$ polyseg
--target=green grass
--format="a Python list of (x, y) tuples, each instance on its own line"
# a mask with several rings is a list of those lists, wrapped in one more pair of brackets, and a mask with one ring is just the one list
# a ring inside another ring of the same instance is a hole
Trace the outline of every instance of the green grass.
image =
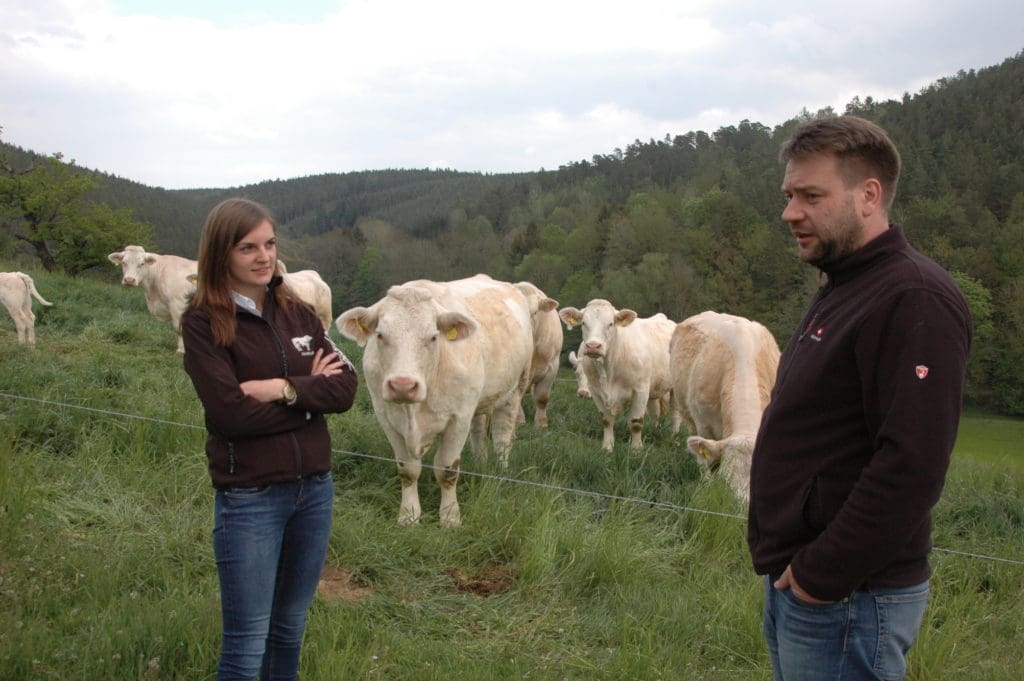
[[(648, 428), (643, 452), (628, 451), (624, 423), (612, 454), (600, 451), (600, 424), (592, 403), (578, 399), (568, 370), (552, 398), (549, 430), (521, 426), (508, 470), (467, 453), (459, 489), (464, 525), (455, 531), (437, 526), (439, 495), (430, 470), (419, 480), (424, 519), (415, 527), (396, 526), (400, 490), (389, 448), (375, 420), (363, 387), (353, 411), (329, 419), (335, 446), (336, 510), (328, 561), (350, 598), (318, 596), (312, 609), (302, 661), (303, 679), (627, 679), (768, 680), (771, 676), (760, 628), (761, 581), (750, 571), (742, 509), (721, 479), (706, 480), (665, 423)], [(218, 588), (210, 543), (212, 493), (205, 465), (201, 410), (184, 373), (170, 326), (149, 317), (139, 290), (31, 272), (51, 308), (36, 307), (38, 347), (34, 352), (16, 347), (13, 323), (0, 325), (0, 450), (0, 679), (213, 679), (219, 644)], [(933, 591), (925, 623), (910, 657), (910, 680), (1018, 680), (1024, 635), (1024, 463), (1020, 448), (1024, 422), (969, 413), (963, 421), (945, 492), (936, 510)]]

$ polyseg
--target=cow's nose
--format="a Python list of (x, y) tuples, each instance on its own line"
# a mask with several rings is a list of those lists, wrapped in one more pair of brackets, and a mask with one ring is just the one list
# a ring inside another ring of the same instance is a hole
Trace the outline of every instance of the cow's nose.
[(585, 344), (585, 352), (599, 352), (602, 348), (603, 344), (599, 341), (587, 341)]
[(394, 401), (413, 401), (418, 398), (419, 384), (417, 380), (407, 377), (396, 377), (387, 381), (386, 385), (389, 398)]
[(131, 277), (125, 277), (122, 282), (125, 285), (133, 286), (137, 283), (136, 282), (135, 278)]

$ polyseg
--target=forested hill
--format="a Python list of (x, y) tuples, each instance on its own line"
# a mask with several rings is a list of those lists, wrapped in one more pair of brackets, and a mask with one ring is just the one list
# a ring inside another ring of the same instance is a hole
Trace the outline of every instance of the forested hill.
[[(815, 285), (814, 272), (797, 262), (788, 229), (780, 222), (782, 169), (777, 148), (806, 112), (773, 129), (748, 120), (710, 132), (695, 131), (642, 141), (549, 171), (500, 175), (424, 170), (382, 170), (269, 181), (239, 188), (168, 191), (105, 175), (97, 197), (115, 207), (127, 207), (155, 228), (152, 248), (193, 257), (203, 216), (221, 198), (238, 194), (266, 202), (280, 219), (283, 251), (295, 258), (291, 268), (316, 267), (333, 287), (336, 314), (352, 305), (373, 303), (394, 283), (420, 277), (448, 279), (484, 271), (507, 280), (529, 279), (565, 305), (582, 305), (595, 296), (648, 315), (660, 310), (676, 321), (708, 308), (762, 320), (784, 344)], [(903, 154), (904, 172), (893, 213), (915, 245), (954, 273), (971, 302), (977, 325), (969, 391), (970, 401), (1024, 415), (1024, 145), (1024, 56), (1023, 52), (993, 67), (952, 75), (896, 102), (855, 98), (844, 110), (877, 121), (890, 132)]]

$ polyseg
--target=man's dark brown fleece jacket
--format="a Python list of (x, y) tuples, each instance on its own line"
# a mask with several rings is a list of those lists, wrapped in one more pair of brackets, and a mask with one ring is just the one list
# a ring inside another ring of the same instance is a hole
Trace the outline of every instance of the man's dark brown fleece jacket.
[(829, 280), (819, 291), (781, 357), (776, 384), (760, 426), (751, 467), (748, 543), (757, 573), (779, 576), (790, 563), (797, 583), (811, 595), (822, 600), (840, 600), (858, 588), (911, 586), (929, 578), (931, 510), (939, 498), (957, 433), (971, 332), (969, 309), (949, 273), (908, 245), (899, 226), (894, 226), (862, 248), (824, 268)]

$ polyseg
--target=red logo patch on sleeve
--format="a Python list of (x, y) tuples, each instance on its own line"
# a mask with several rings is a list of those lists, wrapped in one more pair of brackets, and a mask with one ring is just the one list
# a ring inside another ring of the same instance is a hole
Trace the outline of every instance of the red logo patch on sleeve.
[(915, 368), (915, 372), (917, 377), (922, 380), (925, 379), (929, 372), (929, 368), (924, 365), (917, 365)]

